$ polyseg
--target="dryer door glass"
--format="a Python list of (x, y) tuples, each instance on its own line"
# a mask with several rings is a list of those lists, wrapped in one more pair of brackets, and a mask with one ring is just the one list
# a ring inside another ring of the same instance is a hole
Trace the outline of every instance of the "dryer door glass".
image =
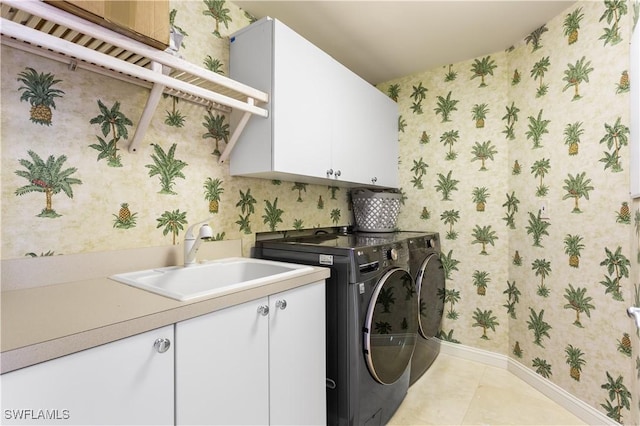
[(403, 374), (410, 363), (415, 345), (417, 334), (417, 316), (418, 309), (417, 296), (415, 292), (415, 284), (411, 276), (406, 270), (399, 268), (393, 268), (386, 272), (377, 284), (369, 303), (366, 320), (364, 327), (364, 346), (365, 356), (369, 370), (374, 378), (379, 382), (385, 384), (391, 384), (397, 381)]
[(444, 270), (438, 254), (432, 253), (425, 258), (420, 268), (416, 277), (416, 282), (419, 295), (419, 331), (420, 335), (426, 338), (430, 338), (436, 336), (440, 329), (442, 316), (444, 309), (444, 299), (445, 277)]

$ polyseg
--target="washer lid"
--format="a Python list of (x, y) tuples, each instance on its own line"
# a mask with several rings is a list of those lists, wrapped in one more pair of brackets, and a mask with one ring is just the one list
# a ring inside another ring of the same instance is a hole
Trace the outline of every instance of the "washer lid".
[(374, 379), (383, 384), (391, 384), (397, 381), (403, 374), (410, 364), (416, 341), (418, 324), (418, 305), (414, 282), (410, 274), (405, 269), (393, 268), (386, 272), (376, 285), (370, 301), (364, 326), (364, 353), (368, 368)]

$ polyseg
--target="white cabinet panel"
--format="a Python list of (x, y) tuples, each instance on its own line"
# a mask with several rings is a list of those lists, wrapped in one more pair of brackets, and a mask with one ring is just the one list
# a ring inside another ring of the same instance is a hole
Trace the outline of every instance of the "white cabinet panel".
[(263, 298), (185, 321), (176, 324), (176, 339), (178, 343), (176, 350), (176, 424), (181, 425), (197, 424), (204, 425), (242, 424), (251, 425), (267, 424), (269, 416), (268, 337), (268, 319), (258, 313), (258, 306), (267, 306), (267, 299)]
[[(326, 379), (325, 290), (324, 282), (319, 282), (271, 296), (269, 301), (270, 311), (269, 347), (270, 373), (270, 425), (326, 425)], [(286, 303), (286, 307), (282, 309), (282, 302)]]
[(375, 185), (397, 188), (398, 184), (398, 170), (397, 166), (398, 148), (397, 113), (397, 104), (381, 92), (341, 65), (336, 71), (338, 76), (334, 79), (340, 84), (336, 92), (336, 115), (334, 119), (332, 160), (334, 168), (341, 171), (340, 179), (352, 182), (359, 182), (366, 185)]
[[(174, 423), (173, 329), (172, 325), (8, 373), (0, 376), (3, 424), (127, 425), (140, 424), (169, 425)], [(171, 345), (165, 353), (159, 353), (154, 347), (155, 339), (170, 339)]]
[(336, 63), (332, 71), (335, 89), (334, 110), (332, 133), (332, 166), (335, 173), (341, 173), (336, 179), (346, 181), (367, 183), (370, 158), (370, 153), (363, 151), (364, 129), (367, 124), (363, 115), (364, 107), (361, 103), (363, 93), (362, 86), (367, 84), (349, 70)]
[(398, 133), (397, 104), (380, 91), (374, 92), (368, 91), (364, 105), (368, 106), (364, 113), (364, 117), (367, 121), (363, 142), (364, 150), (375, 154), (370, 156), (371, 162), (367, 178), (377, 185), (394, 188), (399, 187), (398, 166), (399, 149), (398, 144)]
[(276, 25), (274, 39), (278, 41), (273, 47), (274, 63), (273, 87), (271, 91), (274, 108), (274, 122), (272, 140), (265, 142), (273, 145), (273, 170), (282, 172), (324, 178), (330, 162), (331, 124), (332, 111), (326, 106), (330, 105), (332, 89), (326, 81), (317, 77), (327, 72), (328, 56), (284, 25)]
[[(252, 117), (231, 154), (230, 169), (232, 175), (245, 175), (261, 177), (280, 178), (278, 173), (293, 174), (304, 174), (317, 177), (324, 177), (330, 160), (330, 112), (326, 107), (330, 94), (325, 83), (317, 80), (316, 75), (326, 67), (327, 55), (283, 25), (272, 25), (272, 21), (263, 21), (233, 37), (230, 64), (230, 74), (237, 80), (268, 93), (271, 101), (265, 106), (269, 113), (269, 118)], [(271, 144), (276, 139), (279, 144)], [(278, 40), (277, 46), (272, 42)]]

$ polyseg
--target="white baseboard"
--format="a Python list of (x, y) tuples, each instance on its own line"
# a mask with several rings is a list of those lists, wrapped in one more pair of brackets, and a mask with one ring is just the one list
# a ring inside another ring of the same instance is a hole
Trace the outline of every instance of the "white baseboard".
[(579, 399), (554, 383), (536, 373), (519, 362), (504, 355), (464, 345), (441, 341), (441, 353), (464, 359), (507, 370), (541, 393), (579, 418), (587, 424), (594, 425), (620, 426), (620, 424), (595, 408)]
[(445, 341), (441, 341), (441, 353), (443, 353), (460, 358), (477, 362), (487, 365), (504, 369), (507, 369), (508, 365), (508, 358), (504, 355), (464, 345)]

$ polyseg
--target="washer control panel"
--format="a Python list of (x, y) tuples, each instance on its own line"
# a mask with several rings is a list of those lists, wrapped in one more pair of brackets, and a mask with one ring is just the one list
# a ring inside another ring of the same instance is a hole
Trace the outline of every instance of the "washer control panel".
[(382, 247), (384, 266), (386, 267), (393, 266), (406, 267), (408, 260), (409, 255), (408, 248), (406, 241), (399, 241), (391, 244), (385, 245)]
[(421, 249), (433, 249), (435, 252), (440, 250), (439, 233), (431, 233), (423, 236), (412, 238), (408, 240), (410, 250)]

